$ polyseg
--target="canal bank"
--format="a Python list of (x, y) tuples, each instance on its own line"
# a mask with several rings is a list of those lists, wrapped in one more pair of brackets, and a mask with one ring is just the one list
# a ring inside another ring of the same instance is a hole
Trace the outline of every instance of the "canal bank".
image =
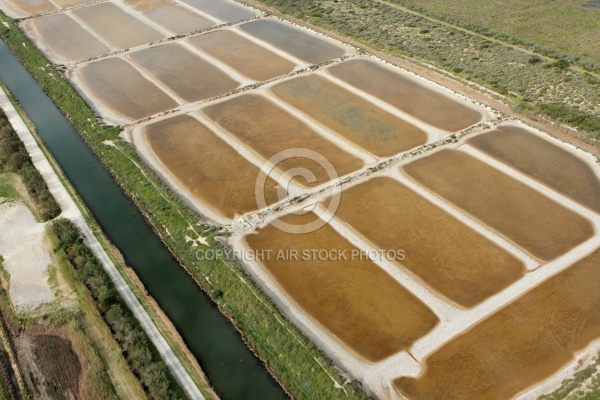
[(61, 217), (70, 219), (84, 235), (86, 244), (102, 264), (109, 275), (120, 295), (132, 312), (154, 345), (173, 375), (190, 399), (204, 400), (205, 398), (174, 353), (128, 285), (109, 256), (93, 233), (81, 212), (47, 159), (23, 120), (11, 103), (4, 91), (0, 88), (0, 107), (4, 112), (23, 143), (36, 168), (43, 177), (50, 191), (62, 210)]

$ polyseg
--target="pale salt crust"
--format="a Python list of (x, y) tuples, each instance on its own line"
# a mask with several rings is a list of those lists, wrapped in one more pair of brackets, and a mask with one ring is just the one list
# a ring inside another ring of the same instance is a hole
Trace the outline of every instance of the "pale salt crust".
[(3, 266), (10, 276), (9, 293), (10, 299), (17, 312), (30, 312), (43, 305), (50, 303), (55, 300), (55, 293), (48, 281), (48, 270), (52, 262), (48, 244), (45, 235), (46, 224), (37, 222), (31, 212), (22, 201), (0, 203), (0, 252), (4, 259)]

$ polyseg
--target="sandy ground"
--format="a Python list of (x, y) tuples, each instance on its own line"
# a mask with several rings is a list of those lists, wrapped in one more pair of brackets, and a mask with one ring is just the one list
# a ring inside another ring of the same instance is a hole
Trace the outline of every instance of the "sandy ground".
[(48, 281), (48, 269), (52, 262), (52, 258), (45, 240), (45, 224), (38, 223), (31, 212), (22, 201), (0, 203), (0, 248), (0, 253), (4, 259), (4, 267), (10, 276), (10, 285), (9, 294), (14, 307), (21, 312), (31, 311), (44, 304), (52, 302), (55, 298), (55, 294)]

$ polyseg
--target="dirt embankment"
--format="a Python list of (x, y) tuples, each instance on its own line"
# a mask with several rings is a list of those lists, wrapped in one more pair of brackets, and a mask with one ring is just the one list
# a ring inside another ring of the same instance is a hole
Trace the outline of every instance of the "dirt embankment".
[[(82, 371), (82, 367), (78, 357), (73, 348), (71, 341), (55, 334), (41, 333), (47, 331), (42, 327), (35, 327), (36, 329), (25, 329), (14, 340), (15, 346), (18, 356), (20, 367), (26, 382), (30, 389), (33, 398), (74, 399), (83, 399), (79, 391), (79, 383)], [(49, 333), (59, 333), (50, 329)], [(35, 332), (40, 329), (40, 333)]]

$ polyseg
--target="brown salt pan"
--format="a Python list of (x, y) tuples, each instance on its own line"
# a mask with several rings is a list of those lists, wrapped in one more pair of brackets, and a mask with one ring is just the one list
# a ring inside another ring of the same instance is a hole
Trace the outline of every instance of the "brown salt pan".
[[(205, 126), (191, 116), (183, 115), (158, 122), (144, 128), (144, 138), (158, 159), (180, 183), (202, 203), (223, 216), (230, 218), (258, 209), (255, 197), (255, 183), (259, 173), (258, 168), (249, 162)], [(268, 178), (264, 189), (268, 205), (276, 201), (276, 183)]]
[[(262, 96), (254, 95), (243, 95), (212, 106), (207, 107), (203, 111), (206, 115), (222, 127), (247, 145), (266, 160), (284, 150), (297, 148), (315, 151), (327, 159), (333, 166), (340, 177), (357, 170), (363, 166), (363, 161), (343, 151), (335, 145), (322, 137), (297, 119)], [(305, 168), (315, 174), (316, 182), (308, 182), (303, 178), (296, 178), (296, 182), (306, 187), (313, 187), (329, 181), (330, 177), (326, 170), (309, 156), (301, 158), (295, 157), (281, 162), (277, 167), (282, 171), (286, 171), (292, 168)]]
[(442, 150), (430, 156), (418, 160), (402, 167), (406, 173), (421, 184), (462, 209), (520, 246), (539, 259), (549, 261), (565, 253), (594, 235), (594, 228), (589, 221), (536, 191), (492, 167), (463, 152), (450, 150)]
[(74, 61), (79, 61), (109, 53), (111, 50), (92, 35), (84, 29), (67, 15), (62, 14), (52, 14), (32, 20), (33, 25), (38, 32), (43, 41), (47, 44), (50, 49), (66, 59)]
[(315, 64), (319, 64), (332, 59), (342, 57), (346, 52), (343, 48), (327, 41), (302, 29), (294, 27), (289, 24), (277, 21), (261, 19), (240, 26), (241, 29), (267, 42), (292, 55), (302, 60)]
[(231, 31), (225, 30), (219, 30), (191, 38), (190, 37), (189, 42), (203, 51), (220, 60), (227, 64), (249, 78), (258, 81), (264, 81), (291, 72), (294, 68), (294, 64), (268, 50), (241, 36)]
[[(263, 266), (291, 298), (307, 313), (352, 350), (368, 361), (376, 362), (405, 349), (432, 329), (440, 321), (429, 308), (370, 260), (356, 258), (352, 261), (352, 252), (359, 252), (356, 248), (328, 225), (310, 233), (284, 232), (270, 225), (255, 234), (245, 237), (246, 243), (258, 254), (272, 251), (271, 257), (264, 256)], [(300, 216), (288, 215), (281, 219), (288, 224), (306, 224), (318, 218), (311, 213)], [(291, 255), (277, 261), (277, 254), (292, 254), (295, 250), (298, 255), (296, 261)], [(311, 256), (312, 251), (329, 252), (334, 256)], [(346, 261), (340, 258), (346, 253)]]
[(410, 149), (426, 143), (427, 137), (425, 132), (411, 124), (393, 115), (322, 77), (312, 75), (287, 81), (273, 87), (271, 91), (282, 99), (353, 142), (375, 155), (383, 157), (388, 157)]
[(187, 49), (182, 44), (174, 43), (145, 49), (130, 54), (131, 59), (141, 66), (166, 85), (186, 101), (193, 102), (213, 97), (230, 91), (238, 87), (239, 83), (210, 63)]
[(395, 389), (408, 399), (454, 400), (471, 399), (508, 399), (552, 375), (574, 359), (574, 355), (600, 336), (600, 252), (596, 251), (568, 269), (549, 279), (453, 340), (431, 355), (426, 361), (424, 374), (417, 378), (400, 378), (394, 381)]
[(562, 193), (583, 205), (595, 211), (600, 213), (600, 183), (591, 166), (573, 154), (543, 139), (524, 129), (512, 126), (502, 126), (491, 132), (469, 139), (468, 143), (497, 159), (519, 170), (546, 185)]
[(481, 113), (472, 109), (466, 105), (441, 94), (410, 78), (389, 69), (374, 61), (358, 59), (359, 60), (350, 60), (329, 68), (331, 74), (364, 91), (435, 127), (452, 132), (459, 131), (479, 122), (482, 118)]
[(167, 0), (124, 0), (127, 4), (142, 12), (146, 16), (164, 27), (175, 34), (184, 34), (208, 28), (214, 25), (213, 22), (194, 13)]
[(140, 119), (174, 107), (178, 104), (175, 101), (147, 79), (132, 66), (124, 60), (117, 58), (111, 58), (89, 64), (82, 68), (81, 73), (84, 82), (91, 92), (105, 104), (117, 113), (134, 120)]
[(389, 250), (404, 250), (404, 260), (398, 261), (398, 266), (406, 268), (444, 296), (464, 307), (471, 307), (497, 293), (519, 279), (524, 274), (524, 266), (520, 261), (455, 218), (394, 179), (385, 177), (372, 179), (342, 192), (341, 203), (336, 215), (380, 249)]
[(81, 18), (84, 22), (106, 40), (120, 48), (128, 48), (150, 43), (164, 38), (164, 35), (156, 30), (112, 3), (106, 2), (76, 9), (71, 12)]

